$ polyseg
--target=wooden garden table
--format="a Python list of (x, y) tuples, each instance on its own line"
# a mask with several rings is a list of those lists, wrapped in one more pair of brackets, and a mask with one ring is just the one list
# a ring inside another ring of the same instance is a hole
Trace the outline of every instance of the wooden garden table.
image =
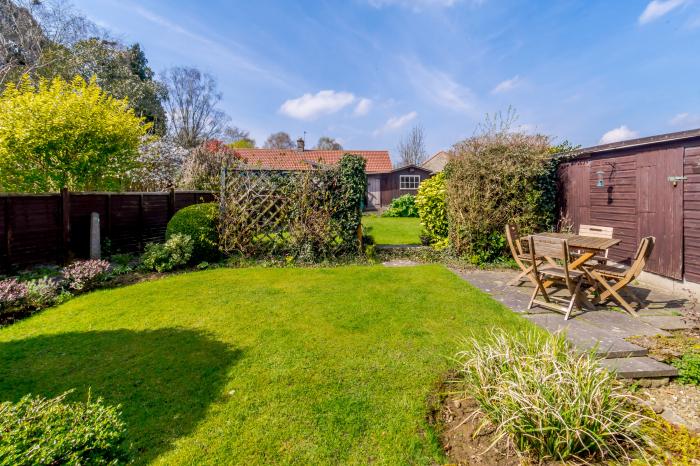
[(562, 239), (566, 239), (570, 249), (576, 249), (581, 251), (580, 257), (570, 263), (570, 269), (576, 269), (599, 253), (604, 253), (607, 249), (620, 243), (621, 240), (613, 238), (602, 238), (566, 233), (559, 233), (548, 232), (536, 234), (538, 236), (543, 236)]
[[(569, 269), (574, 270), (579, 268), (597, 254), (604, 253), (607, 249), (620, 243), (621, 239), (609, 238), (602, 238), (566, 233), (561, 233), (548, 232), (536, 234), (542, 236), (562, 239), (566, 239), (570, 249), (580, 250), (581, 252), (578, 258), (569, 264)], [(544, 257), (551, 265), (556, 265), (553, 259)], [(551, 280), (544, 283), (545, 288), (551, 286)]]

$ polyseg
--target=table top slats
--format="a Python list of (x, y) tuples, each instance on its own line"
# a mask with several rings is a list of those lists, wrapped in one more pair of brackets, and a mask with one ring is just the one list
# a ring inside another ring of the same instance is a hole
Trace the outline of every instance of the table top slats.
[(586, 236), (568, 233), (562, 233), (547, 232), (543, 233), (537, 233), (536, 236), (542, 236), (554, 238), (566, 239), (570, 248), (578, 249), (582, 249), (594, 251), (603, 251), (620, 243), (621, 239), (611, 238), (602, 238)]

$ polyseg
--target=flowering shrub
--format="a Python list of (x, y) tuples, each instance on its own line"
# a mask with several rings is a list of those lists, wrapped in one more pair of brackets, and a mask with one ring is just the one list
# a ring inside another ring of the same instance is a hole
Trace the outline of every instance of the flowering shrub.
[(15, 278), (10, 278), (8, 279), (0, 280), (0, 311), (5, 311), (13, 308), (19, 305), (27, 297), (27, 288), (26, 284), (19, 281)]
[(69, 288), (73, 290), (83, 291), (91, 288), (103, 275), (107, 270), (109, 266), (109, 262), (102, 260), (87, 260), (85, 261), (78, 261), (74, 262), (63, 269), (63, 276), (67, 282)]

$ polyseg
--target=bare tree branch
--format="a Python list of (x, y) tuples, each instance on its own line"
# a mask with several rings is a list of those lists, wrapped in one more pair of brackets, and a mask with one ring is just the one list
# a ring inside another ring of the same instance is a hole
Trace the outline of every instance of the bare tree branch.
[(400, 166), (415, 165), (420, 165), (426, 160), (427, 154), (425, 146), (425, 139), (423, 127), (418, 125), (413, 127), (409, 133), (400, 141), (397, 149), (400, 157)]
[(181, 146), (188, 148), (193, 148), (208, 140), (219, 136), (223, 131), (228, 118), (224, 112), (216, 107), (221, 101), (222, 95), (217, 89), (216, 81), (211, 75), (204, 73), (193, 67), (174, 67), (167, 71), (162, 78), (168, 90), (168, 95), (164, 103), (170, 123), (170, 130), (173, 137)]

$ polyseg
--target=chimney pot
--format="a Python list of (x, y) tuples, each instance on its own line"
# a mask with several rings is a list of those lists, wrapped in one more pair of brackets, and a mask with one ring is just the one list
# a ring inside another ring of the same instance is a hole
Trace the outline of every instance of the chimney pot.
[(297, 150), (302, 151), (306, 150), (305, 149), (305, 142), (303, 138), (299, 138), (296, 142), (297, 142)]

